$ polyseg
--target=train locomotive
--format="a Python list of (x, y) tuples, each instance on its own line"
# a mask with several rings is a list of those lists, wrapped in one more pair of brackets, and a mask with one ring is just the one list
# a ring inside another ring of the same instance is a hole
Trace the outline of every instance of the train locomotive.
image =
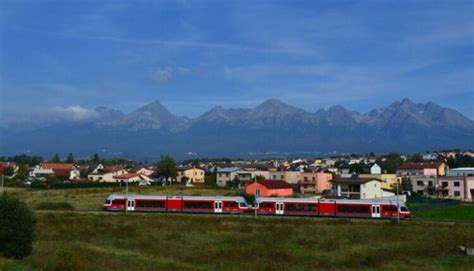
[(257, 198), (253, 204), (249, 205), (243, 197), (209, 196), (176, 196), (154, 195), (114, 195), (108, 197), (103, 206), (103, 210), (108, 211), (149, 212), (192, 213), (223, 214), (252, 214), (261, 215), (294, 216), (334, 217), (357, 218), (391, 219), (398, 218), (405, 219), (411, 217), (411, 213), (402, 201), (385, 200), (379, 199), (366, 200), (344, 199), (290, 198), (262, 197)]

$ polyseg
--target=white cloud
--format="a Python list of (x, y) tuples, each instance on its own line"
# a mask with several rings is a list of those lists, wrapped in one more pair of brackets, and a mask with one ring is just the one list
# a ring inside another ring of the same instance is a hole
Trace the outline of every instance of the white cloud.
[(43, 113), (43, 116), (50, 120), (55, 120), (76, 121), (82, 121), (91, 120), (99, 117), (99, 113), (92, 109), (87, 108), (76, 105), (75, 106), (63, 107), (54, 107), (47, 110)]
[(167, 82), (172, 78), (173, 74), (173, 68), (169, 67), (165, 67), (157, 70), (153, 72), (150, 79), (156, 82), (163, 83)]

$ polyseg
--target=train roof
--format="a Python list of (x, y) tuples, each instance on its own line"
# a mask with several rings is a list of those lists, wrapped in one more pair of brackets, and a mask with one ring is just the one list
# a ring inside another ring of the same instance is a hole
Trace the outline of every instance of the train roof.
[(245, 198), (238, 196), (233, 197), (227, 196), (177, 196), (155, 195), (143, 195), (129, 194), (128, 196), (123, 194), (113, 194), (108, 197), (108, 199), (119, 198), (127, 198), (125, 197), (136, 199), (162, 199), (164, 200), (168, 198), (172, 199), (173, 198), (177, 199), (178, 198), (182, 198), (185, 200), (234, 200), (240, 202), (246, 202)]
[[(397, 200), (379, 199), (365, 199), (361, 200), (355, 199), (330, 199), (320, 198), (322, 199), (314, 198), (294, 198), (272, 197), (260, 197), (256, 199), (256, 202), (271, 201), (295, 202), (310, 203), (319, 203), (317, 202), (326, 203), (335, 203), (333, 202), (352, 204), (397, 204)], [(399, 200), (398, 203), (401, 206), (405, 206), (404, 202)]]

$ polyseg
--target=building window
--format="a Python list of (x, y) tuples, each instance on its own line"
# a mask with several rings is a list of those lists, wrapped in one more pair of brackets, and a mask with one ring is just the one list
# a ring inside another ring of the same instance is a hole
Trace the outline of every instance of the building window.
[(428, 184), (429, 186), (433, 186), (433, 182), (431, 181), (429, 181)]
[(460, 182), (454, 182), (454, 186), (457, 187), (461, 186), (460, 185)]
[(454, 196), (456, 197), (460, 197), (460, 191), (454, 191)]
[(445, 187), (449, 186), (448, 185), (448, 182), (442, 182), (442, 186)]
[(255, 192), (255, 194), (257, 197), (260, 196), (260, 189), (256, 189)]
[(423, 181), (417, 181), (417, 185), (419, 186), (423, 186)]

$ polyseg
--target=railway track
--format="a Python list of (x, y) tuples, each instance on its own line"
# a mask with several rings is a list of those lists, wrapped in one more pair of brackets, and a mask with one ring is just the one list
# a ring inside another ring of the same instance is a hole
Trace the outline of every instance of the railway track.
[[(392, 223), (394, 220), (383, 219), (361, 218), (328, 217), (293, 216), (258, 215), (258, 216), (249, 214), (245, 215), (225, 214), (208, 214), (186, 213), (166, 213), (130, 212), (127, 213), (123, 212), (111, 212), (87, 210), (66, 211), (58, 210), (35, 210), (35, 213), (42, 214), (88, 214), (97, 215), (140, 216), (147, 216), (152, 215), (159, 216), (163, 215), (172, 216), (183, 216), (216, 217), (237, 217), (252, 219), (309, 219), (321, 221), (335, 221), (336, 219), (341, 220), (355, 222)], [(445, 220), (423, 219), (410, 219), (406, 220), (400, 220), (400, 223), (407, 223), (418, 224), (422, 223), (454, 225), (455, 224), (470, 224), (474, 226), (474, 221), (456, 220)]]

